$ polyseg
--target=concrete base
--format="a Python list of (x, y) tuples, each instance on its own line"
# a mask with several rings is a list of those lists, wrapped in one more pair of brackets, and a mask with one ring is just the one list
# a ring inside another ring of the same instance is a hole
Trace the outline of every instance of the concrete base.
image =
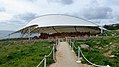
[(76, 61), (77, 63), (81, 63), (81, 61)]
[(71, 51), (74, 52), (74, 50)]

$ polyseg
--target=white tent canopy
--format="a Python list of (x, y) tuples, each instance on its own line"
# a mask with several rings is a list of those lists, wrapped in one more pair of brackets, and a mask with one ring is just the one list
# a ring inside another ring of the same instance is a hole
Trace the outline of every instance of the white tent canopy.
[(54, 33), (69, 32), (97, 32), (95, 33), (99, 32), (97, 33), (101, 32), (98, 30), (100, 30), (98, 25), (94, 23), (80, 18), (67, 15), (57, 14), (52, 14), (48, 15), (44, 15), (32, 20), (33, 21), (31, 21), (25, 26), (18, 31), (16, 32), (20, 32), (24, 34), (29, 32), (29, 29), (31, 33)]
[(93, 23), (79, 18), (65, 15), (45, 15), (40, 17), (39, 17), (33, 20), (27, 24), (24, 28), (32, 25), (38, 25), (38, 27), (43, 27), (56, 26), (97, 26), (97, 25)]

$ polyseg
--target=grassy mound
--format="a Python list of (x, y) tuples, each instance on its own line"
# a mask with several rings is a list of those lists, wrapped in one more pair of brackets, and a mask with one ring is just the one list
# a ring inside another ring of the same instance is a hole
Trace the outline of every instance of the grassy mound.
[[(0, 67), (36, 67), (37, 64), (43, 59), (44, 55), (45, 55), (49, 54), (52, 49), (52, 43), (48, 42), (36, 42), (34, 43), (29, 44), (25, 44), (19, 45), (20, 44), (8, 45), (0, 45)], [(52, 59), (52, 57), (51, 55), (48, 59), (47, 57), (47, 63), (50, 64), (54, 62)], [(40, 66), (43, 67), (43, 64)]]
[(117, 31), (115, 30), (111, 30), (113, 31), (103, 33), (102, 35), (107, 36), (119, 36), (119, 30)]
[[(96, 38), (85, 41), (85, 40), (76, 41), (75, 44), (76, 46), (80, 46), (82, 44), (86, 44), (90, 46), (90, 50), (84, 49), (82, 47), (82, 50), (87, 59), (92, 62), (96, 64), (103, 65), (110, 65), (112, 67), (119, 67), (119, 38), (118, 37), (116, 38), (107, 38), (109, 39), (105, 38), (107, 39), (101, 38)], [(89, 63), (84, 60), (82, 60), (83, 63), (87, 63), (87, 64)], [(74, 49), (76, 52), (77, 54), (77, 49)]]

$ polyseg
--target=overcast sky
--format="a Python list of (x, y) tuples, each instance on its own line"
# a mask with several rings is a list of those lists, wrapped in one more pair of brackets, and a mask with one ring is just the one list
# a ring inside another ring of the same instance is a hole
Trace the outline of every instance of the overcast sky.
[(0, 0), (0, 30), (17, 30), (24, 26), (31, 20), (39, 16), (47, 14), (66, 14), (75, 16), (86, 19), (92, 21), (96, 23), (99, 23), (104, 25), (105, 24), (115, 23), (119, 23), (119, 0)]

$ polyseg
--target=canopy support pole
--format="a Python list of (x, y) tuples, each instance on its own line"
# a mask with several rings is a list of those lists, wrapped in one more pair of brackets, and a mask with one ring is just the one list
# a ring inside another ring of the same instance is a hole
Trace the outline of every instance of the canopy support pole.
[(103, 32), (103, 27), (101, 27), (101, 35)]
[(19, 37), (23, 38), (24, 34), (20, 33), (22, 35)]
[(31, 31), (29, 26), (28, 31), (28, 39), (31, 40), (30, 37), (30, 35)]
[(7, 35), (10, 36), (8, 38), (10, 39), (11, 38), (10, 35), (11, 34)]
[(58, 33), (58, 32), (53, 26), (52, 29)]
[(76, 32), (77, 32), (77, 29), (75, 25), (74, 27)]

